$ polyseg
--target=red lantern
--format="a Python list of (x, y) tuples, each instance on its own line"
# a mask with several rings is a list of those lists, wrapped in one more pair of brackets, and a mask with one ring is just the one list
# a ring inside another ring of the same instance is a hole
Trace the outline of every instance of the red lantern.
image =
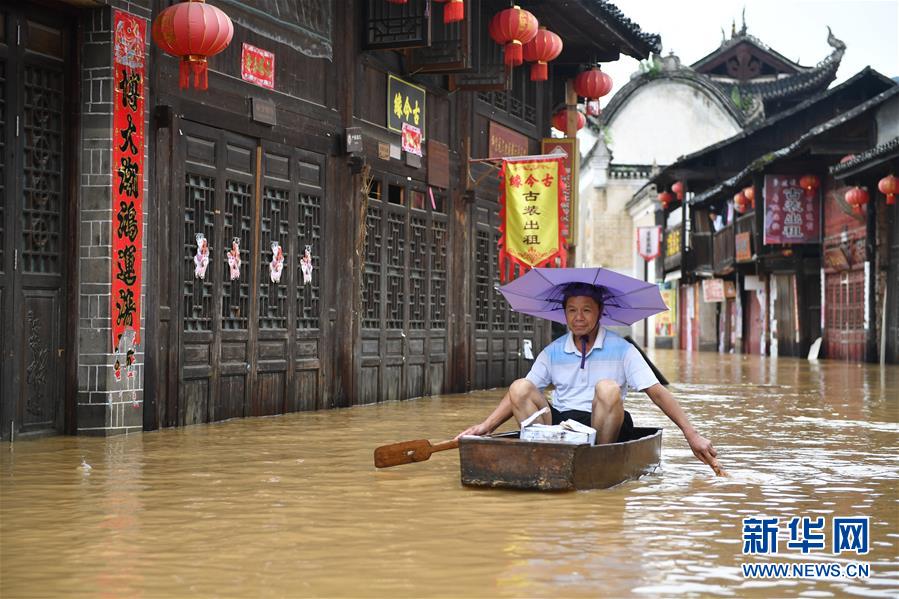
[(735, 209), (740, 213), (745, 213), (747, 209), (748, 199), (745, 194), (745, 190), (740, 191), (733, 196)]
[(898, 178), (891, 174), (879, 180), (878, 186), (879, 190), (886, 196), (886, 205), (895, 205), (895, 197), (898, 192), (899, 194), (899, 178)]
[(605, 73), (598, 67), (594, 67), (593, 69), (579, 73), (575, 78), (573, 86), (577, 95), (589, 99), (597, 99), (608, 94), (611, 91), (613, 84), (611, 77)]
[(553, 60), (558, 57), (564, 47), (561, 38), (556, 34), (548, 30), (544, 27), (540, 27), (534, 39), (523, 46), (522, 51), (524, 60), (536, 63), (531, 66), (530, 77), (531, 81), (544, 81), (548, 79), (548, 67), (547, 62)]
[(814, 175), (806, 175), (801, 177), (799, 183), (801, 188), (805, 189), (807, 196), (812, 197), (820, 185), (820, 180), (818, 176)]
[(847, 203), (853, 207), (853, 211), (857, 214), (861, 214), (861, 206), (866, 205), (869, 199), (869, 193), (863, 188), (857, 186), (850, 189), (846, 192), (844, 197)]
[(488, 31), (495, 42), (505, 46), (504, 63), (508, 66), (517, 66), (522, 64), (522, 46), (534, 39), (538, 30), (538, 21), (533, 14), (515, 5), (496, 14), (491, 21)]
[[(562, 132), (567, 134), (567, 110), (562, 109), (553, 116), (552, 123), (553, 127)], [(586, 116), (578, 110), (577, 112), (577, 130), (582, 129), (586, 123)]]
[(667, 210), (668, 206), (674, 201), (674, 195), (667, 191), (663, 191), (658, 194), (658, 199), (662, 205), (663, 210)]
[(743, 194), (748, 201), (750, 206), (753, 210), (755, 208), (754, 195), (754, 186), (749, 186), (742, 190)]
[(683, 181), (676, 181), (671, 187), (671, 189), (675, 194), (678, 200), (681, 201), (684, 199), (684, 195), (685, 187)]
[(445, 3), (443, 10), (443, 20), (445, 24), (461, 21), (464, 19), (464, 4), (463, 0), (434, 0), (439, 3)]
[(152, 36), (157, 45), (165, 52), (181, 58), (179, 83), (181, 88), (189, 87), (191, 69), (194, 74), (194, 88), (202, 90), (208, 89), (207, 64), (207, 57), (217, 54), (227, 47), (233, 37), (233, 24), (227, 15), (217, 7), (205, 4), (203, 0), (190, 0), (169, 7), (162, 11), (153, 23)]

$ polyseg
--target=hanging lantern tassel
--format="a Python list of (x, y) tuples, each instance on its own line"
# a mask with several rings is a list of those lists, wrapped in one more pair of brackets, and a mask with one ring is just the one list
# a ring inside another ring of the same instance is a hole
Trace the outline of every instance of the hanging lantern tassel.
[(179, 84), (182, 89), (189, 88), (190, 75), (193, 71), (194, 83), (194, 88), (198, 90), (208, 90), (208, 62), (204, 56), (196, 55), (188, 55), (183, 58), (180, 66), (179, 79)]
[(461, 21), (464, 19), (464, 0), (450, 0), (444, 7), (443, 12), (443, 19), (445, 24)]

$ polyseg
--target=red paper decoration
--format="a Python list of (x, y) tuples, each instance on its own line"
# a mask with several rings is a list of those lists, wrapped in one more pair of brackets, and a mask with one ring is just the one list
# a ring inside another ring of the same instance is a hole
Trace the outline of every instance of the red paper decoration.
[(878, 186), (879, 190), (886, 196), (886, 205), (895, 205), (895, 197), (899, 191), (899, 179), (891, 174), (879, 180)]
[(735, 194), (733, 198), (734, 202), (734, 206), (737, 211), (742, 214), (746, 212), (748, 208), (748, 203), (749, 201), (745, 194), (745, 190), (741, 190), (741, 191)]
[(667, 210), (668, 206), (674, 201), (674, 195), (667, 191), (663, 191), (658, 194), (658, 199), (662, 205), (663, 209)]
[(461, 21), (464, 19), (464, 4), (463, 0), (435, 0), (436, 2), (445, 4), (443, 11), (443, 20), (445, 24)]
[(749, 186), (742, 190), (743, 194), (748, 201), (750, 206), (753, 210), (755, 208), (754, 193), (754, 186)]
[(521, 65), (523, 60), (522, 47), (536, 36), (538, 29), (538, 21), (533, 14), (515, 5), (502, 11), (494, 16), (488, 28), (489, 34), (495, 42), (504, 46), (504, 63), (508, 66), (516, 66)]
[(678, 200), (681, 202), (684, 198), (685, 187), (683, 181), (677, 181), (672, 185), (671, 189), (675, 194)]
[(544, 27), (540, 27), (534, 39), (523, 46), (522, 51), (524, 60), (535, 63), (531, 66), (530, 77), (531, 81), (544, 81), (548, 79), (548, 67), (547, 62), (551, 61), (558, 57), (563, 48), (563, 43), (560, 37), (556, 34), (548, 30)]
[(800, 178), (800, 185), (806, 192), (809, 197), (813, 196), (815, 192), (820, 186), (820, 180), (818, 176), (809, 174), (811, 175), (806, 175)]
[[(552, 123), (553, 127), (562, 132), (567, 134), (567, 110), (562, 109), (553, 116)], [(582, 129), (586, 123), (586, 116), (578, 110), (577, 112), (577, 130)]]
[(611, 91), (613, 84), (611, 77), (605, 73), (598, 67), (594, 67), (593, 69), (582, 72), (576, 76), (573, 86), (578, 96), (596, 100), (606, 95)]
[(190, 0), (169, 7), (162, 11), (153, 23), (152, 36), (157, 45), (165, 52), (181, 58), (179, 83), (181, 88), (189, 87), (191, 69), (194, 74), (194, 88), (202, 90), (208, 89), (207, 64), (207, 57), (217, 54), (227, 47), (233, 37), (233, 24), (227, 15), (215, 6), (208, 5), (202, 0)]
[(861, 214), (861, 207), (867, 204), (869, 199), (869, 193), (863, 188), (857, 186), (850, 189), (846, 192), (844, 197), (847, 203), (853, 207), (853, 211), (857, 214)]

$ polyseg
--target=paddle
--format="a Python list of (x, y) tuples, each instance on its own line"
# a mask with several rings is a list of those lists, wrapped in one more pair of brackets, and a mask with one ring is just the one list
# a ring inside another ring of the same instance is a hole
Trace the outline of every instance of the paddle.
[(459, 444), (458, 438), (434, 444), (427, 440), (418, 440), (406, 441), (377, 447), (374, 452), (374, 463), (377, 468), (383, 468), (416, 462), (426, 461), (430, 458), (432, 453), (457, 448)]
[(634, 346), (639, 352), (653, 372), (660, 384), (664, 386), (668, 386), (669, 382), (665, 376), (661, 372), (650, 360), (641, 347), (628, 335), (623, 337)]

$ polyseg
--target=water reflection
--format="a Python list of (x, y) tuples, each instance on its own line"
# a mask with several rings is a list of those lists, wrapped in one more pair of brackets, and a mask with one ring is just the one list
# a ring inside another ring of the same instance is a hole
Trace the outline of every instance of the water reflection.
[[(466, 489), (460, 486), (457, 452), (437, 453), (427, 462), (380, 471), (372, 467), (371, 449), (382, 443), (413, 438), (442, 440), (482, 417), (497, 402), (500, 390), (315, 413), (237, 421), (112, 439), (56, 438), (17, 443), (0, 456), (0, 596), (20, 597), (71, 594), (90, 596), (229, 595), (252, 596), (718, 596), (896, 596), (899, 591), (897, 484), (899, 477), (899, 369), (837, 363), (658, 351), (653, 356), (695, 424), (717, 444), (731, 479), (717, 479), (693, 457), (681, 435), (645, 397), (629, 397), (628, 408), (640, 425), (665, 425), (663, 464), (658, 474), (608, 490), (553, 494)], [(822, 551), (804, 556), (784, 547), (776, 558), (745, 558), (741, 552), (743, 516), (871, 516), (871, 554), (870, 579), (753, 581), (743, 579), (739, 564), (748, 561), (854, 561)]]

